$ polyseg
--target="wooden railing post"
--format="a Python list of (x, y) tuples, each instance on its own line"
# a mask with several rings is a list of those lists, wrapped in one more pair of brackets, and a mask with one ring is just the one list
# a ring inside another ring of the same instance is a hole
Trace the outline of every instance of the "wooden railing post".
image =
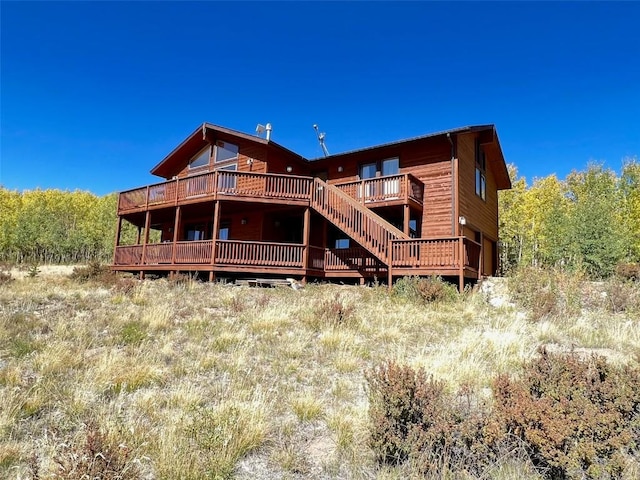
[(181, 207), (177, 205), (175, 212), (174, 228), (172, 242), (172, 264), (176, 264), (176, 245), (180, 223), (181, 211)]
[[(147, 209), (145, 219), (145, 227), (144, 240), (141, 258), (141, 265), (144, 265), (146, 261), (146, 251), (149, 237), (150, 221), (150, 211)], [(144, 274), (142, 270), (140, 273), (142, 278)]]
[(462, 293), (464, 289), (464, 270), (465, 266), (464, 253), (464, 237), (458, 237), (459, 246), (459, 250), (458, 254), (459, 258), (458, 260), (459, 266), (459, 292)]
[[(302, 266), (305, 270), (305, 274), (308, 267), (309, 250), (310, 234), (310, 208), (306, 207), (304, 211), (303, 236), (303, 244), (304, 246), (302, 258)], [(303, 283), (306, 283), (306, 273), (303, 277)]]
[(219, 226), (220, 210), (220, 201), (217, 199), (214, 203), (213, 226), (212, 227), (212, 237), (211, 258), (211, 262), (210, 260), (211, 265), (215, 265), (215, 258), (217, 238)]

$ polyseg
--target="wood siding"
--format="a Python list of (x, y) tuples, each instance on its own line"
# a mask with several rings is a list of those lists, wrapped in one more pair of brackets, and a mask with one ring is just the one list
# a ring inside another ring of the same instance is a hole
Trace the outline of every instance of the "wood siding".
[(482, 200), (475, 192), (475, 143), (476, 135), (472, 134), (458, 135), (457, 152), (459, 160), (459, 214), (467, 219), (467, 225), (472, 229), (479, 232), (493, 241), (497, 241), (498, 235), (498, 201), (495, 177), (490, 168), (491, 158), (487, 155), (486, 162), (487, 166), (486, 175), (486, 200)]
[(422, 217), (420, 237), (436, 237), (452, 235), (452, 195), (451, 154), (449, 141), (438, 141), (434, 140), (403, 149), (400, 153), (400, 173), (410, 173), (424, 183), (424, 203)]

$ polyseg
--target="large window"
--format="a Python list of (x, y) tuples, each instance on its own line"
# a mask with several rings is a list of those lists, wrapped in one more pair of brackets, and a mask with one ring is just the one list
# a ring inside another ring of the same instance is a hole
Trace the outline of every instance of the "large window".
[(215, 163), (219, 163), (237, 159), (239, 150), (237, 145), (221, 141), (217, 141), (215, 145)]
[(480, 144), (479, 138), (476, 142), (476, 157), (475, 180), (475, 192), (482, 200), (486, 200), (486, 158), (485, 153)]
[(209, 145), (195, 155), (189, 163), (189, 168), (196, 168), (205, 166), (209, 164), (211, 150), (211, 146)]

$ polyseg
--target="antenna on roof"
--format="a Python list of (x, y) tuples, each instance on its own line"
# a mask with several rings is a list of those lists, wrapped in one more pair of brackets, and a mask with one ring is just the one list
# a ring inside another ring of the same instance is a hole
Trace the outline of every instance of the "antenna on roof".
[(313, 127), (316, 132), (318, 140), (319, 143), (322, 149), (323, 153), (325, 157), (329, 156), (329, 152), (324, 142), (325, 137), (326, 133), (320, 133), (317, 124), (314, 124)]

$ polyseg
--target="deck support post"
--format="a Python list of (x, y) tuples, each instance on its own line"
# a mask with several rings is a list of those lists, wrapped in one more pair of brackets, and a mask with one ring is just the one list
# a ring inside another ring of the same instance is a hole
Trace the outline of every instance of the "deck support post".
[(209, 273), (209, 282), (214, 282), (216, 277), (215, 278), (215, 273), (212, 269)]
[(117, 228), (116, 229), (114, 244), (114, 256), (113, 261), (115, 265), (116, 261), (117, 248), (119, 245), (121, 232), (122, 222), (122, 217), (118, 216)]
[(484, 236), (483, 232), (480, 232), (480, 249), (478, 265), (477, 279), (479, 280), (482, 278), (482, 274), (484, 261), (483, 255), (484, 257)]
[(459, 245), (459, 255), (458, 253), (459, 261), (458, 259), (459, 265), (459, 292), (463, 294), (464, 288), (464, 269), (465, 265), (464, 252), (464, 237), (460, 236), (458, 239)]
[[(214, 203), (213, 221), (212, 230), (212, 245), (210, 265), (214, 265), (215, 263), (216, 243), (218, 234), (220, 219), (220, 201), (216, 200)], [(213, 270), (210, 274), (210, 281), (214, 281), (215, 277)]]
[(139, 245), (141, 241), (141, 234), (142, 228), (140, 227), (137, 228), (136, 245)]
[[(141, 264), (144, 265), (146, 260), (146, 251), (149, 238), (150, 220), (150, 211), (147, 209), (145, 219), (145, 227), (144, 240), (141, 258)], [(144, 276), (144, 273), (141, 271), (141, 280)]]
[(304, 273), (302, 280), (303, 284), (306, 284), (307, 280), (307, 276), (306, 274), (308, 267), (309, 248), (310, 236), (310, 207), (305, 207), (303, 219), (303, 246), (304, 244), (302, 259), (302, 265)]
[(404, 219), (403, 226), (404, 227), (403, 231), (405, 235), (409, 236), (410, 230), (410, 211), (408, 203), (407, 202), (404, 206), (403, 211), (403, 221)]
[(176, 264), (176, 245), (180, 223), (181, 218), (181, 207), (177, 205), (176, 209), (175, 214), (174, 228), (172, 242), (173, 242), (172, 247), (172, 264)]

